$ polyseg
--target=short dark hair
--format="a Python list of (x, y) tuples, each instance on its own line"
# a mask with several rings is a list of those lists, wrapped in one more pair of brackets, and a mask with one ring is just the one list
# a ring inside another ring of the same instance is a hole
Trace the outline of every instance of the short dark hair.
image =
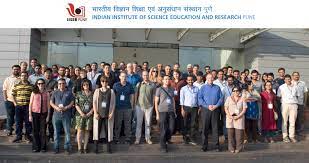
[(23, 71), (19, 74), (27, 74), (28, 77), (29, 75), (29, 73), (27, 71)]
[(39, 64), (35, 65), (35, 67), (38, 67), (40, 68), (43, 67)]
[(239, 89), (238, 90), (240, 93), (241, 89), (240, 87), (236, 85), (236, 87), (235, 85), (232, 89), (233, 92), (235, 89)]
[(210, 68), (208, 69), (212, 68), (208, 65), (207, 65), (203, 67), (205, 68), (203, 69)]
[(197, 76), (203, 76), (203, 72), (199, 71), (197, 74)]
[(256, 70), (252, 70), (251, 73), (251, 74), (255, 73), (259, 74), (260, 73)]
[(291, 74), (294, 75), (295, 74), (300, 75), (300, 73), (296, 71), (295, 71)]
[(197, 64), (194, 64), (193, 67), (199, 67), (197, 68), (201, 67)]
[(278, 72), (282, 70), (285, 72), (285, 68), (281, 67), (279, 69), (278, 67)]
[(111, 65), (109, 63), (105, 63), (103, 67), (105, 68), (107, 66), (111, 67)]
[(94, 64), (97, 66), (98, 64), (96, 62), (92, 62), (91, 65)]
[(192, 75), (188, 75), (187, 78), (187, 79), (191, 77), (192, 78), (194, 77)]
[(236, 72), (240, 73), (240, 71), (238, 70), (234, 70), (233, 73)]
[(228, 77), (227, 75), (227, 79), (232, 78), (234, 81), (235, 77), (231, 75), (229, 75)]
[(175, 73), (175, 72), (179, 74), (180, 76), (181, 72), (178, 70), (172, 72)]
[(52, 73), (52, 69), (50, 68), (48, 68), (44, 71), (46, 72), (50, 71), (48, 72)]
[(283, 77), (286, 78), (290, 78), (291, 80), (291, 75), (287, 74)]
[(37, 61), (37, 59), (35, 58), (31, 58), (30, 62), (31, 61), (33, 60)]
[(228, 66), (227, 69), (232, 68), (233, 70), (233, 67), (232, 66)]
[(14, 65), (13, 64), (12, 69), (15, 68), (20, 68), (18, 69), (22, 68), (18, 65)]
[(267, 76), (272, 76), (274, 79), (274, 74), (272, 73), (268, 73)]
[(63, 78), (59, 78), (61, 79), (58, 79), (57, 83), (61, 82), (59, 81), (64, 81), (66, 84), (66, 80)]
[(148, 61), (144, 61), (143, 64), (144, 66), (145, 62), (148, 66), (149, 64), (149, 62)]
[(210, 71), (212, 72), (216, 72), (217, 74), (218, 71), (214, 69)]
[(217, 73), (222, 72), (223, 73), (225, 72), (221, 69), (217, 71)]
[(77, 66), (73, 69), (77, 69), (81, 70), (81, 67)]
[(244, 72), (247, 72), (245, 71), (250, 72), (249, 69), (244, 69)]

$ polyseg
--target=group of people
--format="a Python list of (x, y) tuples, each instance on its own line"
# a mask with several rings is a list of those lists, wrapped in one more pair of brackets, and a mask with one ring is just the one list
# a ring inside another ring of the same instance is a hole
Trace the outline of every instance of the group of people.
[[(146, 144), (152, 144), (151, 129), (153, 118), (157, 121), (160, 131), (160, 150), (168, 153), (168, 145), (171, 141), (172, 135), (176, 133), (182, 134), (184, 143), (188, 144), (197, 145), (197, 139), (201, 134), (202, 140), (202, 151), (206, 152), (208, 148), (208, 136), (210, 132), (215, 141), (216, 151), (221, 151), (219, 140), (219, 135), (224, 135), (228, 143), (228, 150), (233, 153), (237, 153), (243, 150), (244, 143), (260, 141), (259, 136), (263, 137), (265, 142), (273, 143), (275, 135), (282, 132), (283, 142), (297, 142), (296, 134), (300, 134), (304, 128), (304, 108), (308, 91), (305, 82), (301, 81), (299, 72), (293, 72), (292, 76), (285, 73), (285, 68), (278, 68), (279, 77), (275, 79), (273, 73), (260, 74), (256, 69), (250, 72), (247, 68), (241, 72), (230, 66), (217, 70), (211, 70), (211, 66), (205, 66), (204, 74), (198, 65), (187, 65), (187, 71), (181, 72), (178, 62), (172, 66), (159, 64), (149, 69), (148, 61), (139, 66), (137, 62), (129, 63), (95, 63), (87, 64), (82, 67), (52, 65), (50, 69), (45, 65), (41, 64), (35, 59), (31, 59), (30, 66), (25, 62), (12, 66), (12, 75), (6, 78), (3, 84), (3, 92), (7, 117), (7, 135), (11, 136), (14, 130), (13, 125), (15, 124), (15, 134), (14, 143), (21, 142), (23, 134), (23, 125), (25, 128), (24, 139), (32, 143), (33, 152), (46, 152), (48, 140), (54, 141), (54, 152), (59, 153), (60, 135), (64, 132), (65, 141), (64, 146), (65, 152), (69, 154), (72, 148), (71, 143), (71, 129), (75, 128), (79, 153), (88, 153), (88, 141), (94, 141), (96, 154), (100, 152), (99, 145), (104, 137), (107, 147), (107, 152), (111, 153), (111, 142), (130, 144), (134, 136), (136, 145), (141, 143), (143, 122), (145, 127), (145, 140)], [(121, 136), (125, 136), (125, 141), (121, 141)]]

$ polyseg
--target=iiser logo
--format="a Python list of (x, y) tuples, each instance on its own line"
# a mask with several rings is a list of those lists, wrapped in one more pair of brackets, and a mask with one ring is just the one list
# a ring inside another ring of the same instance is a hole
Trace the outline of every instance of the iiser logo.
[(85, 6), (81, 6), (77, 8), (76, 9), (72, 3), (68, 3), (68, 7), (66, 8), (70, 17), (67, 18), (67, 21), (87, 21), (87, 20), (85, 12)]

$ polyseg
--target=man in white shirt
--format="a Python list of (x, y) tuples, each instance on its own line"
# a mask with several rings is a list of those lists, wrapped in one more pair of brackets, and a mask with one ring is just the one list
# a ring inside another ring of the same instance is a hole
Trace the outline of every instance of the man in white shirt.
[(220, 88), (222, 92), (225, 86), (226, 87), (227, 84), (225, 80), (224, 79), (224, 72), (221, 70), (219, 70), (217, 75), (218, 79), (217, 79), (212, 83), (218, 85)]
[(198, 72), (197, 74), (197, 78), (196, 76), (197, 80), (193, 83), (193, 86), (198, 87), (199, 90), (204, 84), (203, 77), (203, 73), (202, 72)]
[(91, 72), (88, 72), (87, 75), (87, 79), (91, 81), (92, 86), (92, 90), (95, 90), (96, 88), (96, 82), (98, 78), (98, 77), (102, 74), (97, 71), (98, 66), (96, 62), (92, 62), (94, 63), (91, 63)]
[(34, 74), (30, 75), (28, 79), (29, 82), (33, 85), (35, 84), (38, 79), (44, 79), (44, 76), (41, 71), (41, 65), (39, 64), (37, 64), (34, 69)]
[(294, 85), (297, 87), (299, 94), (298, 101), (297, 105), (298, 104), (297, 116), (296, 123), (296, 133), (300, 134), (304, 129), (304, 105), (307, 101), (307, 97), (306, 95), (308, 91), (308, 89), (305, 82), (301, 81), (300, 80), (300, 76), (299, 72), (293, 72), (292, 75), (293, 80), (292, 83)]
[[(287, 143), (291, 141), (295, 143), (297, 141), (295, 137), (295, 124), (297, 116), (298, 100), (299, 94), (298, 90), (296, 86), (292, 84), (291, 76), (287, 74), (284, 79), (285, 80), (285, 84), (281, 85), (278, 90), (277, 95), (281, 99), (282, 107), (282, 127), (283, 141)], [(289, 121), (289, 133), (287, 130), (287, 125)]]

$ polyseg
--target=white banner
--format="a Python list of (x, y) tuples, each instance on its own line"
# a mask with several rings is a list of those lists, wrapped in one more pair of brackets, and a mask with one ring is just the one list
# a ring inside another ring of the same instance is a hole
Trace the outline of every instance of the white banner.
[(308, 11), (309, 1), (301, 0), (286, 0), (282, 1), (274, 0), (112, 0), (31, 0), (23, 1), (19, 0), (3, 0), (1, 3), (1, 28), (151, 28), (247, 28), (309, 28), (309, 13)]

